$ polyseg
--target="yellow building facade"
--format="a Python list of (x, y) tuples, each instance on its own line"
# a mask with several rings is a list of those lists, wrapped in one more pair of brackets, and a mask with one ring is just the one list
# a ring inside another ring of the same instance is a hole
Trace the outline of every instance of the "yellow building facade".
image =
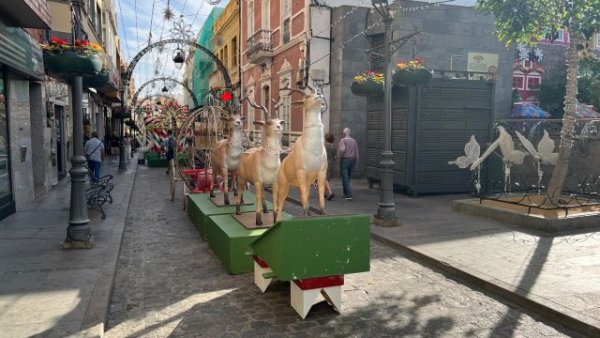
[[(214, 24), (213, 29), (214, 34), (212, 39), (213, 47), (213, 52), (224, 64), (230, 76), (232, 84), (236, 90), (239, 95), (240, 75), (240, 52), (239, 48), (240, 44), (240, 27), (239, 6), (238, 1), (230, 1), (226, 6), (221, 14)], [(216, 88), (224, 86), (224, 81), (221, 74), (217, 70), (210, 75), (210, 86)]]

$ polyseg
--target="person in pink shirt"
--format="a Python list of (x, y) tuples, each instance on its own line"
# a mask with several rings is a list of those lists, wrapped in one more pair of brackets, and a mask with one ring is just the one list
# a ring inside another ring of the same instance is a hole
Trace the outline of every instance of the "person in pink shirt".
[(340, 140), (337, 153), (337, 157), (340, 161), (340, 174), (342, 179), (343, 189), (343, 195), (346, 200), (352, 200), (352, 193), (350, 181), (353, 169), (357, 165), (359, 158), (358, 146), (356, 140), (350, 136), (351, 130), (346, 127), (343, 131), (343, 138)]

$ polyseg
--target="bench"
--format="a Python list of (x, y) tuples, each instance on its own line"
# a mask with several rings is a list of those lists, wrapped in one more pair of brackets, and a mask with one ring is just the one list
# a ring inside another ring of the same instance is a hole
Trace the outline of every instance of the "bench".
[(105, 219), (106, 215), (103, 209), (103, 206), (106, 202), (113, 203), (113, 198), (111, 192), (114, 188), (114, 183), (110, 182), (114, 177), (111, 175), (106, 175), (96, 178), (93, 174), (88, 168), (89, 183), (90, 183), (86, 191), (86, 198), (87, 204), (89, 209), (93, 209), (97, 210), (102, 214), (101, 219)]
[(101, 184), (95, 184), (89, 186), (86, 190), (86, 197), (87, 205), (89, 209), (95, 209), (101, 213), (101, 219), (105, 220), (106, 215), (103, 209), (103, 205), (107, 202), (112, 203), (112, 198), (110, 194), (111, 187)]

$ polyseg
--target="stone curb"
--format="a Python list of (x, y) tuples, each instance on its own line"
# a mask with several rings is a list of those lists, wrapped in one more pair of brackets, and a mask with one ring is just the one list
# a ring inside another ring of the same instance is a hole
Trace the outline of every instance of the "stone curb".
[(512, 286), (492, 277), (476, 272), (465, 266), (455, 263), (449, 263), (428, 252), (416, 250), (371, 231), (371, 237), (400, 251), (405, 254), (426, 265), (442, 272), (449, 277), (463, 283), (466, 282), (467, 285), (473, 285), (483, 290), (488, 291), (501, 298), (511, 303), (519, 306), (529, 311), (584, 335), (588, 337), (600, 337), (600, 328), (592, 325), (580, 318), (583, 316), (575, 312), (558, 304), (553, 305), (562, 309), (558, 310), (544, 304), (545, 300), (540, 297), (520, 289), (513, 291)]
[[(137, 174), (137, 155), (130, 160), (130, 170), (134, 172), (131, 180), (124, 182), (127, 186), (124, 195), (127, 206), (122, 208), (119, 213), (118, 222), (114, 225), (111, 238), (113, 238), (108, 244), (110, 248), (107, 255), (103, 259), (101, 272), (96, 282), (89, 302), (84, 315), (81, 330), (78, 336), (85, 337), (103, 337), (110, 306), (110, 302), (116, 274), (125, 227), (128, 218), (128, 214), (133, 188)], [(117, 172), (116, 175), (122, 174)]]
[[(404, 254), (429, 267), (441, 272), (447, 276), (461, 283), (475, 286), (505, 300), (531, 312), (589, 337), (600, 337), (600, 328), (592, 325), (581, 319), (581, 315), (573, 311), (558, 304), (553, 304), (561, 310), (545, 305), (543, 299), (535, 295), (523, 290), (512, 291), (512, 286), (490, 276), (486, 276), (474, 271), (467, 267), (456, 263), (452, 264), (445, 261), (428, 252), (416, 250), (378, 234), (371, 230), (370, 232), (373, 239), (390, 246), (400, 251)], [(301, 207), (302, 203), (297, 199), (288, 195), (286, 200)], [(310, 210), (314, 212), (319, 212), (317, 208), (310, 206)]]

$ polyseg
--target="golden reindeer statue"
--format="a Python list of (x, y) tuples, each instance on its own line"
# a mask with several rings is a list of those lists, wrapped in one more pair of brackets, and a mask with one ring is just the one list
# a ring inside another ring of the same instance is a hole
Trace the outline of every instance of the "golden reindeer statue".
[(327, 157), (324, 142), (324, 126), (322, 122), (322, 115), (326, 103), (324, 97), (308, 85), (306, 90), (290, 89), (291, 93), (297, 92), (304, 95), (304, 100), (292, 103), (295, 105), (304, 104), (304, 126), (302, 135), (296, 141), (292, 149), (282, 162), (277, 177), (277, 182), (273, 185), (274, 207), (274, 218), (276, 222), (281, 213), (291, 185), (299, 187), (304, 216), (310, 215), (308, 200), (312, 182), (317, 180), (320, 211), (324, 215), (324, 199), (327, 164)]
[(285, 122), (277, 118), (270, 118), (269, 113), (264, 106), (255, 104), (247, 98), (243, 99), (248, 101), (251, 107), (262, 110), (264, 115), (264, 121), (254, 121), (254, 125), (263, 129), (263, 136), (262, 145), (249, 149), (241, 156), (240, 163), (237, 173), (237, 190), (238, 194), (236, 198), (236, 214), (240, 215), (240, 205), (243, 200), (243, 192), (248, 182), (254, 186), (256, 195), (256, 225), (262, 225), (262, 213), (267, 213), (266, 201), (264, 193), (264, 187), (273, 184), (276, 179), (278, 170), (281, 163), (280, 158), (282, 133), (283, 129), (282, 124)]
[(216, 180), (216, 175), (220, 174), (224, 182), (224, 204), (229, 206), (229, 173), (235, 178), (235, 173), (238, 168), (240, 162), (240, 158), (243, 152), (242, 139), (242, 130), (244, 117), (237, 113), (221, 117), (229, 126), (229, 134), (228, 138), (218, 141), (213, 149), (211, 153), (212, 173), (212, 179), (210, 185), (210, 197), (215, 197), (214, 190), (214, 183)]

